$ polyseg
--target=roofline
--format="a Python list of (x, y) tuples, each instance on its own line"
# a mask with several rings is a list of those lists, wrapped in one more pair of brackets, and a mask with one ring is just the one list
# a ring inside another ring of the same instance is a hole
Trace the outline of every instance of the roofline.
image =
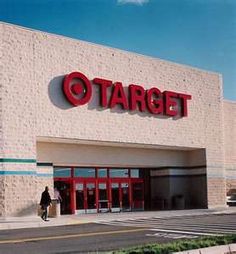
[(13, 26), (21, 29), (30, 31), (34, 32), (47, 34), (51, 36), (60, 37), (71, 40), (75, 41), (79, 41), (83, 43), (86, 43), (91, 45), (100, 46), (105, 48), (114, 49), (118, 51), (127, 53), (154, 60), (162, 61), (167, 63), (176, 65), (190, 69), (197, 71), (204, 72), (210, 74), (217, 75), (221, 78), (222, 74), (217, 72), (206, 70), (200, 68), (185, 64), (182, 64), (168, 60), (162, 59), (160, 58), (147, 55), (144, 55), (140, 53), (135, 52), (117, 48), (114, 48), (110, 46), (99, 44), (78, 39), (70, 37), (64, 35), (56, 34), (39, 30), (33, 28), (25, 27), (20, 25), (9, 23), (2, 21), (0, 21), (0, 24), (11, 26)]
[(235, 100), (223, 99), (223, 101), (229, 103), (236, 104), (236, 100), (234, 101)]

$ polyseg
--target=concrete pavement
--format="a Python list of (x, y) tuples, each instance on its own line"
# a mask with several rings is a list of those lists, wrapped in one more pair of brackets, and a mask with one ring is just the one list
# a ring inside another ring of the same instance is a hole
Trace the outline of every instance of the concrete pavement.
[(50, 221), (46, 222), (41, 219), (41, 218), (37, 216), (19, 217), (0, 217), (0, 230), (12, 229), (29, 228), (48, 227), (55, 226), (72, 225), (99, 222), (128, 219), (133, 218), (131, 219), (136, 219), (156, 217), (161, 218), (181, 216), (195, 215), (214, 214), (219, 214), (236, 213), (236, 207), (228, 207), (230, 208), (208, 209), (187, 210), (163, 211), (154, 211), (134, 212), (112, 213), (87, 214), (73, 215), (63, 215), (56, 218), (50, 218), (49, 217)]

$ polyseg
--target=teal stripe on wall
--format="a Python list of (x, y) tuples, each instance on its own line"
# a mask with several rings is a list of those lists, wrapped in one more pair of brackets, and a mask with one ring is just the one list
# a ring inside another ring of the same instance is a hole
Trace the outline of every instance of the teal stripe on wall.
[(34, 171), (0, 171), (0, 175), (13, 176), (30, 176), (45, 177), (53, 177), (53, 174), (49, 173), (38, 173)]
[(34, 171), (0, 171), (0, 175), (36, 175), (36, 172)]
[(53, 177), (53, 174), (47, 173), (37, 173), (37, 176), (40, 177)]
[(0, 162), (15, 163), (36, 163), (36, 159), (27, 159), (11, 158), (0, 158)]

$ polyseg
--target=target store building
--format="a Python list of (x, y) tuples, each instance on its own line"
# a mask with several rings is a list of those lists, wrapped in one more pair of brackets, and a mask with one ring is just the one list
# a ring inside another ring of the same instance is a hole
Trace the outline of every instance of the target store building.
[(55, 187), (62, 197), (61, 214), (67, 214), (152, 210), (189, 209), (226, 207), (226, 194), (236, 187), (236, 103), (223, 100), (222, 76), (218, 74), (150, 57), (20, 27), (0, 22), (0, 124), (0, 164), (0, 216), (18, 216), (34, 214), (42, 192), (48, 185), (52, 196)]

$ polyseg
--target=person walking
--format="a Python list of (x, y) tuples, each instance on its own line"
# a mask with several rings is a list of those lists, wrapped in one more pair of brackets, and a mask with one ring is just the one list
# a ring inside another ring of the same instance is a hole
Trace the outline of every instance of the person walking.
[(48, 186), (46, 186), (44, 191), (42, 192), (40, 204), (41, 206), (41, 210), (42, 208), (43, 212), (41, 216), (41, 218), (45, 221), (50, 221), (47, 219), (48, 213), (48, 206), (52, 205), (51, 204), (51, 198), (49, 193), (49, 189)]

